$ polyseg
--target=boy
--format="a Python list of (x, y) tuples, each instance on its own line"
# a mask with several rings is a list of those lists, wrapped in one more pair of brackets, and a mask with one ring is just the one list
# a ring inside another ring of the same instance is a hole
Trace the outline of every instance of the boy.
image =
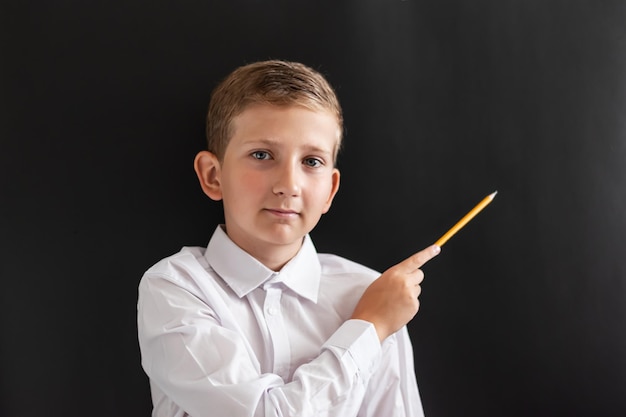
[(188, 416), (341, 416), (423, 416), (413, 368), (412, 349), (405, 325), (417, 312), (422, 272), (419, 268), (440, 251), (434, 244), (381, 274), (337, 256), (317, 253), (308, 234), (328, 210), (339, 187), (340, 174), (335, 164), (342, 137), (342, 113), (335, 93), (321, 74), (301, 64), (282, 61), (264, 61), (240, 67), (223, 80), (213, 92), (207, 118), (208, 150), (198, 153), (193, 163), (202, 189), (210, 199), (223, 201), (225, 224), (217, 227), (207, 248), (186, 247), (147, 270), (139, 285), (138, 328), (143, 368), (149, 377), (155, 417)]

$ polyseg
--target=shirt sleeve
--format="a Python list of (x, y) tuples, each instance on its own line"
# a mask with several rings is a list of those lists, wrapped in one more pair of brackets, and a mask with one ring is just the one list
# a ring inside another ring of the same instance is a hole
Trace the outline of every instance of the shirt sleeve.
[[(373, 324), (352, 319), (344, 323), (322, 347), (319, 356), (295, 370), (292, 381), (286, 383), (277, 375), (260, 372), (259, 364), (239, 332), (222, 326), (213, 309), (188, 290), (165, 278), (152, 276), (150, 280), (143, 278), (139, 288), (138, 313), (138, 331), (143, 367), (151, 382), (166, 398), (159, 399), (170, 402), (192, 417), (204, 417), (222, 415), (232, 417), (307, 416), (358, 416), (370, 379), (380, 363), (381, 347)], [(174, 412), (164, 415), (178, 415)]]
[(378, 416), (395, 417), (424, 417), (422, 405), (414, 370), (413, 351), (407, 328), (403, 327), (402, 329), (386, 339), (383, 343), (382, 349), (381, 362), (372, 376), (371, 381), (367, 389), (362, 409), (358, 417), (374, 417)]

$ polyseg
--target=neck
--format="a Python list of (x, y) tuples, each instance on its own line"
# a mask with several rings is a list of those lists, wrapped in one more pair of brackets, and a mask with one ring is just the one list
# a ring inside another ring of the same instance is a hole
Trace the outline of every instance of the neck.
[[(277, 272), (281, 270), (284, 266), (287, 263), (294, 257), (297, 252), (295, 253), (286, 255), (278, 254), (272, 254), (269, 256), (262, 256), (251, 254), (253, 256), (260, 262), (267, 267), (267, 268)], [(268, 255), (267, 253), (263, 255)]]
[(278, 272), (296, 255), (302, 246), (304, 238), (292, 244), (274, 244), (262, 241), (251, 241), (241, 238), (241, 236), (235, 236), (225, 228), (225, 231), (232, 241), (238, 246), (260, 262), (269, 269)]

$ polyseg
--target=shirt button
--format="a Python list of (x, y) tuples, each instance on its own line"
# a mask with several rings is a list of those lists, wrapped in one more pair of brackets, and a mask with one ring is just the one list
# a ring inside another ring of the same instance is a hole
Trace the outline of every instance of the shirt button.
[(279, 313), (279, 309), (275, 307), (270, 307), (268, 310), (269, 315), (274, 316), (278, 314)]

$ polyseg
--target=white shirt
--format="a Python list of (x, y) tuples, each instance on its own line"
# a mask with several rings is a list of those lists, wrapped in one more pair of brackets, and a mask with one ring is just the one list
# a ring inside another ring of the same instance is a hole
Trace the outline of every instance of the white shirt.
[(307, 416), (365, 417), (424, 416), (415, 378), (411, 343), (406, 328), (387, 338), (381, 345), (373, 325), (368, 322), (349, 319), (364, 290), (379, 274), (372, 270), (337, 256), (317, 253), (310, 238), (306, 236), (298, 254), (278, 272), (270, 270), (231, 241), (222, 228), (218, 226), (207, 248), (185, 247), (178, 253), (159, 262), (145, 273), (139, 286), (138, 311), (138, 331), (143, 367), (150, 380), (154, 417), (263, 416)]

